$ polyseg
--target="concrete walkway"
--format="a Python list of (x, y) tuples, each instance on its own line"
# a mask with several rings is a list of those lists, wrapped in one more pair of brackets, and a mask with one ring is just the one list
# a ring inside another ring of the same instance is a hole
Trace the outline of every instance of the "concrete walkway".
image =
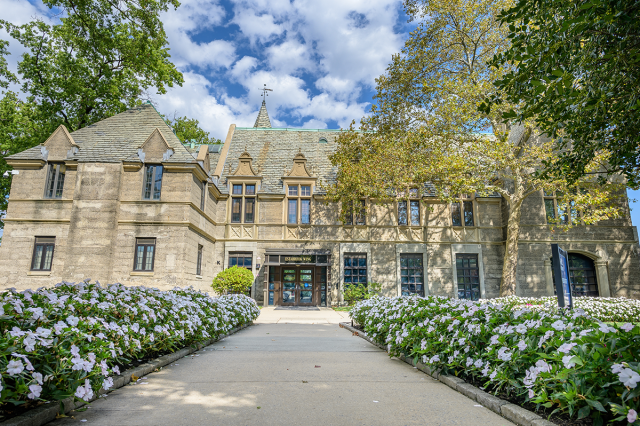
[(513, 424), (498, 415), (397, 359), (390, 359), (386, 353), (338, 326), (337, 322), (346, 320), (347, 312), (290, 310), (264, 309), (258, 323), (148, 376), (137, 384), (123, 387), (94, 402), (85, 412), (71, 413), (75, 417), (56, 420), (51, 425), (321, 425), (476, 425), (499, 426)]

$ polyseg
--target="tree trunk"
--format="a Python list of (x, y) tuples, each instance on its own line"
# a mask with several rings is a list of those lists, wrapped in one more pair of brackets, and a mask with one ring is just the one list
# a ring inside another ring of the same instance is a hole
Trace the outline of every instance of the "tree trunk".
[(522, 201), (511, 203), (507, 228), (507, 233), (504, 258), (503, 263), (502, 278), (500, 288), (500, 297), (516, 295), (516, 278), (518, 258), (518, 248), (519, 230), (521, 215)]

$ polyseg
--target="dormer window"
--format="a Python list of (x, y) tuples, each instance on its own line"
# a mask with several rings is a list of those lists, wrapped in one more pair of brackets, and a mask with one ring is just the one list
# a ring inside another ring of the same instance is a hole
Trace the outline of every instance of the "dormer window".
[(163, 165), (147, 165), (145, 169), (144, 181), (143, 190), (143, 199), (148, 200), (160, 200), (161, 195), (161, 191), (163, 171)]
[[(410, 189), (407, 198), (398, 201), (398, 225), (403, 226), (420, 226), (420, 200), (418, 199), (419, 193), (417, 189)], [(404, 198), (407, 194), (403, 192), (398, 195)]]
[(254, 223), (255, 219), (255, 205), (256, 185), (252, 183), (253, 184), (233, 184), (232, 187), (231, 214), (231, 223)]
[(65, 164), (55, 163), (50, 163), (49, 167), (45, 192), (45, 198), (53, 199), (57, 199), (62, 198), (66, 168)]
[(310, 219), (311, 185), (288, 185), (287, 210), (287, 224), (310, 224)]

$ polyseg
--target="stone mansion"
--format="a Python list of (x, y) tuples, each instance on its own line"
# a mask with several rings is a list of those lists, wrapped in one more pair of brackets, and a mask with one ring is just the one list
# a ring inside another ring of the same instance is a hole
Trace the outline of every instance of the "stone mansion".
[[(440, 295), (470, 299), (498, 297), (505, 237), (505, 207), (500, 197), (469, 197), (447, 205), (425, 194), (413, 192), (407, 200), (381, 205), (371, 205), (366, 215), (356, 214), (344, 223), (339, 221), (339, 205), (324, 202), (321, 182), (332, 182), (336, 174), (328, 158), (335, 149), (340, 130), (272, 128), (264, 101), (253, 128), (230, 126), (223, 146), (183, 144), (151, 105), (143, 105), (71, 133), (62, 125), (43, 144), (5, 158), (17, 173), (13, 178), (0, 253), (0, 289), (50, 286), (61, 281), (95, 280), (168, 289), (188, 285), (208, 292), (214, 275), (233, 264), (250, 269), (256, 277), (250, 295), (264, 305), (296, 305), (329, 306), (342, 302), (341, 289), (348, 283), (380, 282), (385, 295)], [(603, 222), (596, 226), (576, 226), (565, 232), (551, 232), (546, 217), (557, 214), (556, 200), (542, 192), (525, 200), (520, 237), (517, 294), (523, 296), (554, 295), (551, 261), (551, 243), (557, 243), (569, 252), (571, 276), (577, 295), (640, 297), (640, 270), (637, 233), (631, 222), (625, 197), (625, 218)]]

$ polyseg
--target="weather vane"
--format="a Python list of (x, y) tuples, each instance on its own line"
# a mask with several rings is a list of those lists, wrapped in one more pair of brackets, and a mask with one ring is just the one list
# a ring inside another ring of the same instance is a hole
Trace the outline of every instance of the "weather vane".
[(266, 98), (268, 95), (267, 91), (273, 91), (272, 89), (266, 88), (266, 84), (264, 84), (264, 87), (260, 89), (259, 90), (263, 91), (263, 95), (262, 93), (263, 98), (263, 102), (266, 102)]

